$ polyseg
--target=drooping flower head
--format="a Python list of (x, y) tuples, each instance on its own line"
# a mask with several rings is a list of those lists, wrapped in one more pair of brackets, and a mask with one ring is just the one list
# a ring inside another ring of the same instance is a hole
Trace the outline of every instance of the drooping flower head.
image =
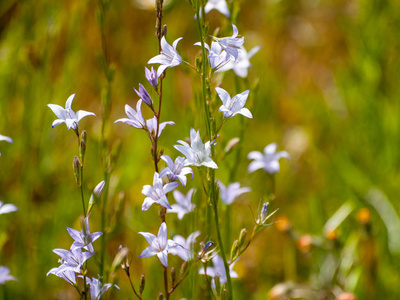
[(204, 166), (217, 169), (218, 167), (214, 161), (210, 158), (211, 150), (211, 146), (213, 142), (209, 141), (203, 144), (198, 130), (197, 133), (192, 127), (190, 133), (191, 145), (181, 140), (177, 141), (182, 145), (175, 145), (173, 146), (185, 156), (189, 165), (191, 164), (197, 166)]
[(162, 179), (156, 171), (153, 178), (153, 186), (147, 185), (143, 186), (142, 192), (146, 197), (144, 201), (142, 206), (142, 210), (145, 211), (150, 208), (152, 204), (157, 203), (167, 208), (171, 209), (171, 207), (166, 196), (167, 193), (175, 189), (179, 184), (178, 182), (174, 182), (168, 183), (164, 185)]
[(238, 31), (237, 27), (233, 24), (232, 25), (233, 29), (233, 33), (231, 37), (219, 38), (214, 38), (221, 46), (227, 53), (229, 55), (236, 61), (238, 60), (239, 53), (244, 42), (244, 37), (238, 37)]
[(165, 38), (165, 36), (163, 36), (161, 40), (161, 53), (158, 55), (152, 58), (148, 61), (148, 64), (160, 64), (157, 71), (157, 76), (160, 77), (163, 72), (169, 67), (173, 67), (178, 65), (182, 63), (182, 60), (176, 49), (178, 42), (183, 38), (178, 38), (173, 42), (172, 46), (168, 44)]
[(58, 118), (53, 122), (52, 126), (53, 128), (58, 125), (64, 123), (66, 124), (68, 129), (72, 129), (77, 130), (79, 121), (83, 118), (90, 115), (96, 116), (94, 113), (82, 110), (77, 111), (76, 113), (72, 110), (71, 106), (73, 101), (76, 94), (72, 94), (67, 100), (65, 105), (65, 109), (58, 105), (54, 104), (49, 104), (47, 105), (55, 114)]
[(224, 15), (225, 15), (228, 19), (230, 15), (227, 3), (226, 4), (226, 0), (208, 0), (208, 1), (204, 8), (205, 13), (209, 13), (210, 11), (214, 9), (218, 11)]
[(125, 111), (128, 117), (129, 118), (124, 118), (116, 120), (114, 123), (121, 122), (125, 123), (136, 128), (142, 129), (145, 128), (146, 124), (141, 111), (141, 105), (143, 101), (141, 98), (137, 103), (136, 107), (136, 111), (131, 107), (127, 104), (125, 106)]
[(191, 200), (194, 192), (196, 191), (193, 188), (188, 191), (187, 195), (185, 195), (180, 192), (176, 190), (172, 191), (177, 204), (173, 204), (170, 209), (167, 210), (167, 213), (177, 213), (178, 219), (182, 219), (184, 215), (188, 213), (193, 211), (195, 207)]
[(223, 113), (225, 118), (233, 117), (238, 114), (242, 114), (244, 116), (248, 118), (252, 118), (251, 112), (246, 108), (244, 106), (247, 100), (249, 93), (249, 89), (241, 93), (236, 95), (231, 99), (230, 95), (223, 88), (216, 87), (217, 94), (223, 103), (218, 110)]
[(259, 169), (264, 169), (268, 173), (273, 174), (279, 172), (280, 168), (279, 163), (279, 159), (283, 157), (289, 160), (290, 156), (287, 151), (282, 151), (276, 152), (277, 144), (273, 143), (266, 146), (263, 153), (257, 151), (253, 151), (248, 154), (248, 159), (253, 159), (248, 168), (248, 172), (251, 173)]
[(250, 192), (252, 190), (248, 187), (240, 187), (240, 183), (238, 182), (230, 184), (226, 187), (222, 182), (218, 181), (218, 185), (220, 190), (220, 197), (222, 201), (223, 202), (228, 205), (234, 202), (235, 199), (239, 196), (244, 193)]
[(174, 254), (172, 255), (177, 255), (181, 258), (186, 261), (191, 259), (194, 257), (193, 250), (193, 244), (195, 243), (196, 239), (200, 234), (200, 231), (196, 231), (189, 235), (187, 239), (179, 235), (175, 235), (173, 238), (173, 241), (183, 247), (177, 247), (169, 249), (169, 253)]
[(174, 181), (178, 179), (181, 183), (184, 188), (186, 185), (187, 180), (186, 175), (188, 174), (192, 174), (192, 180), (193, 178), (193, 170), (189, 167), (185, 167), (186, 164), (187, 166), (187, 160), (183, 157), (177, 157), (173, 163), (172, 159), (167, 155), (162, 155), (161, 158), (162, 159), (167, 163), (167, 167), (164, 168), (160, 173), (160, 177), (163, 177), (167, 175), (170, 181)]

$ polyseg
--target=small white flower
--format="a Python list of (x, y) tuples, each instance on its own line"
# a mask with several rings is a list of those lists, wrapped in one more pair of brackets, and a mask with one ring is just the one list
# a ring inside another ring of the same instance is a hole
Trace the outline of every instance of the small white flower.
[(197, 166), (204, 166), (217, 169), (218, 167), (214, 161), (210, 158), (211, 150), (211, 146), (213, 142), (209, 141), (203, 144), (198, 130), (197, 132), (191, 127), (190, 135), (191, 145), (181, 140), (177, 141), (182, 145), (174, 145), (175, 148), (183, 154), (184, 154), (187, 160), (189, 165), (191, 164)]
[(230, 184), (226, 187), (225, 186), (222, 182), (218, 181), (218, 185), (220, 189), (220, 197), (222, 201), (223, 202), (228, 205), (234, 202), (235, 199), (239, 196), (244, 193), (250, 192), (252, 190), (248, 187), (240, 187), (240, 183), (238, 182)]
[(161, 40), (161, 49), (162, 49), (160, 54), (152, 58), (148, 61), (148, 64), (160, 64), (157, 71), (157, 76), (160, 77), (163, 72), (169, 67), (173, 67), (178, 65), (182, 63), (182, 60), (176, 49), (178, 42), (183, 38), (179, 38), (175, 40), (171, 47), (166, 40), (164, 35)]
[(160, 177), (163, 177), (167, 175), (170, 181), (175, 181), (177, 178), (181, 183), (183, 187), (185, 187), (187, 182), (186, 174), (192, 174), (192, 180), (193, 178), (193, 170), (189, 167), (185, 167), (186, 163), (187, 165), (187, 160), (183, 157), (177, 157), (173, 163), (172, 159), (167, 155), (162, 155), (161, 158), (162, 159), (167, 163), (167, 167), (164, 168), (160, 173)]
[(7, 267), (3, 266), (0, 266), (0, 283), (2, 286), (6, 282), (11, 280), (18, 281), (15, 277), (9, 274), (10, 272), (10, 271)]
[(171, 209), (171, 207), (166, 196), (167, 193), (175, 189), (179, 184), (178, 182), (174, 182), (168, 183), (164, 185), (162, 179), (156, 171), (153, 178), (153, 186), (147, 185), (143, 186), (142, 192), (146, 197), (144, 201), (142, 206), (142, 210), (145, 211), (150, 208), (152, 204), (157, 203), (167, 208)]
[[(215, 266), (206, 268), (206, 272), (208, 276), (214, 277), (218, 274), (221, 284), (227, 283), (227, 279), (223, 261), (221, 257), (219, 255), (215, 255), (212, 259), (213, 265)], [(238, 274), (234, 271), (233, 270), (234, 264), (235, 264), (237, 260), (229, 266), (230, 273), (230, 277), (233, 278), (238, 278)], [(205, 275), (204, 268), (199, 269), (199, 274)], [(215, 288), (215, 283), (213, 278), (213, 285)]]
[(196, 239), (200, 234), (200, 231), (196, 231), (189, 235), (187, 239), (179, 235), (175, 235), (173, 238), (173, 241), (183, 247), (177, 247), (169, 249), (169, 253), (174, 254), (172, 255), (177, 255), (181, 258), (186, 261), (191, 259), (194, 257), (193, 250), (193, 244), (195, 243)]
[(68, 129), (72, 129), (76, 130), (78, 126), (79, 121), (83, 118), (90, 115), (96, 116), (94, 113), (82, 110), (77, 111), (76, 113), (72, 110), (71, 106), (73, 101), (76, 94), (72, 94), (67, 100), (65, 105), (65, 109), (58, 105), (54, 104), (49, 104), (47, 105), (55, 114), (58, 118), (53, 122), (52, 126), (53, 128), (58, 125), (65, 123), (66, 124)]
[[(146, 120), (146, 127), (152, 137), (154, 137), (156, 136), (157, 126), (157, 119), (158, 118), (154, 117), (153, 118)], [(158, 136), (159, 138), (166, 125), (175, 125), (175, 123), (171, 121), (167, 121), (167, 122), (160, 123), (159, 126)]]
[(244, 37), (238, 37), (238, 31), (237, 27), (233, 24), (232, 25), (233, 29), (233, 33), (231, 37), (219, 38), (214, 38), (221, 46), (227, 53), (229, 55), (236, 61), (238, 60), (239, 53), (244, 42)]
[(143, 235), (146, 240), (150, 245), (142, 252), (139, 258), (145, 258), (157, 255), (163, 265), (168, 268), (168, 253), (169, 249), (178, 246), (180, 246), (172, 240), (167, 239), (167, 227), (165, 222), (163, 222), (160, 227), (157, 237), (151, 233), (143, 232), (139, 232), (139, 234)]
[(18, 210), (17, 206), (16, 206), (12, 204), (4, 204), (3, 201), (0, 201), (0, 216), (1, 214), (10, 213)]
[(180, 219), (181, 220), (184, 216), (186, 214), (193, 211), (195, 207), (195, 206), (191, 201), (193, 194), (196, 190), (192, 188), (188, 192), (186, 196), (180, 192), (176, 190), (172, 191), (177, 204), (173, 204), (170, 209), (167, 210), (168, 213), (177, 213), (178, 219)]
[(248, 168), (248, 172), (251, 173), (259, 169), (264, 169), (267, 173), (273, 174), (279, 172), (280, 168), (279, 163), (279, 159), (283, 157), (289, 160), (290, 156), (287, 151), (282, 151), (276, 152), (277, 144), (273, 143), (268, 145), (264, 149), (264, 153), (259, 152), (257, 151), (253, 151), (248, 154), (248, 159), (253, 159)]
[(125, 123), (136, 128), (142, 129), (145, 128), (146, 124), (141, 111), (141, 105), (143, 101), (141, 98), (137, 103), (136, 107), (136, 111), (131, 107), (127, 104), (125, 106), (125, 111), (128, 117), (129, 118), (124, 118), (116, 120), (114, 123), (121, 122)]
[(209, 13), (210, 11), (214, 9), (218, 11), (224, 15), (228, 18), (229, 18), (230, 14), (226, 0), (208, 0), (208, 1), (205, 7), (204, 8), (205, 13)]
[(241, 93), (236, 95), (231, 99), (229, 93), (222, 88), (216, 87), (217, 94), (223, 103), (218, 110), (223, 113), (225, 118), (233, 117), (237, 114), (241, 114), (248, 118), (252, 118), (251, 112), (246, 108), (244, 106), (247, 100), (249, 93), (249, 89)]

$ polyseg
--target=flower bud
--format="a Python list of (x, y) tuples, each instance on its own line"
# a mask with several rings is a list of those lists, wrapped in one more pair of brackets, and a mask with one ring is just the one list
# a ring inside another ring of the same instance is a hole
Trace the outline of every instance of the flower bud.
[(78, 186), (81, 186), (80, 176), (81, 174), (81, 164), (79, 158), (76, 156), (75, 155), (73, 162), (73, 168), (75, 176), (75, 179)]
[(247, 231), (246, 228), (243, 228), (240, 233), (239, 240), (239, 247), (243, 246), (244, 243), (247, 235)]
[(105, 183), (104, 179), (103, 181), (100, 182), (94, 189), (93, 194), (98, 198), (100, 198), (104, 189)]
[(139, 90), (134, 89), (137, 95), (150, 107), (154, 106), (153, 105), (153, 102), (149, 94), (142, 84), (139, 83)]
[(173, 287), (175, 285), (176, 271), (174, 267), (172, 267), (170, 272), (171, 280), (171, 286)]
[(240, 140), (240, 139), (236, 137), (236, 138), (231, 139), (227, 144), (225, 148), (225, 152), (228, 153), (229, 153), (239, 144)]
[(140, 296), (144, 290), (145, 286), (145, 276), (143, 273), (140, 278), (139, 291)]
[(158, 79), (156, 69), (155, 71), (154, 67), (151, 67), (151, 70), (145, 67), (145, 76), (148, 81), (152, 87), (156, 88), (158, 84)]
[(267, 201), (265, 204), (264, 202), (260, 215), (260, 219), (261, 223), (264, 223), (266, 220), (268, 212), (269, 203)]
[(116, 271), (119, 266), (121, 266), (127, 273), (129, 277), (129, 264), (128, 260), (124, 261), (125, 257), (126, 259), (129, 252), (129, 249), (126, 247), (122, 247), (122, 245), (120, 245), (118, 251), (118, 252), (113, 261), (111, 269), (111, 273)]
[(184, 261), (181, 266), (179, 278), (180, 282), (182, 280), (185, 273), (187, 269), (188, 265), (188, 261)]
[(164, 24), (162, 28), (161, 34), (163, 35), (161, 36), (166, 36), (167, 34), (167, 25)]
[(233, 261), (237, 255), (239, 250), (239, 241), (237, 240), (236, 239), (232, 246), (231, 251), (231, 261)]

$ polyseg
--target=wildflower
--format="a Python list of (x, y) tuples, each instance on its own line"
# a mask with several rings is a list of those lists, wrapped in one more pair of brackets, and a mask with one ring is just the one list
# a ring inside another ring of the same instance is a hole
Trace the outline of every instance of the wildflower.
[(63, 279), (72, 285), (76, 285), (76, 273), (73, 271), (68, 269), (64, 269), (60, 271), (59, 272), (59, 268), (53, 268), (47, 273), (47, 277), (49, 274), (53, 274)]
[(2, 201), (0, 201), (0, 216), (1, 214), (10, 213), (18, 210), (17, 206), (16, 206), (12, 204), (4, 204), (4, 202)]
[(135, 91), (138, 96), (150, 107), (152, 107), (153, 103), (151, 98), (149, 94), (145, 88), (144, 88), (142, 84), (139, 83), (139, 91), (134, 88)]
[(232, 25), (233, 29), (233, 33), (231, 37), (219, 38), (214, 38), (221, 46), (226, 52), (229, 56), (231, 56), (236, 62), (238, 59), (239, 53), (244, 42), (244, 37), (238, 37), (238, 31), (237, 27), (233, 24)]
[(83, 248), (88, 251), (94, 253), (94, 251), (92, 243), (102, 235), (104, 233), (100, 232), (90, 233), (89, 226), (89, 217), (87, 216), (84, 220), (82, 228), (80, 233), (78, 230), (77, 230), (67, 227), (67, 230), (70, 235), (74, 240), (74, 242), (72, 245), (71, 249), (79, 248)]
[(195, 189), (191, 188), (188, 192), (186, 196), (180, 192), (176, 190), (172, 191), (177, 204), (173, 204), (171, 209), (168, 209), (167, 213), (177, 213), (178, 219), (182, 219), (184, 215), (194, 210), (195, 206), (191, 201), (192, 196), (195, 191)]
[(176, 149), (186, 156), (188, 163), (197, 166), (204, 166), (217, 169), (218, 167), (214, 161), (210, 158), (211, 150), (211, 145), (215, 142), (213, 141), (211, 142), (209, 141), (203, 144), (198, 130), (197, 132), (191, 127), (190, 135), (191, 141), (190, 145), (183, 141), (177, 141), (182, 145), (173, 145)]
[[(225, 65), (230, 59), (230, 55), (227, 55), (227, 52), (223, 51), (223, 50), (219, 43), (215, 42), (211, 42), (211, 48), (205, 43), (204, 45), (206, 49), (207, 49), (209, 53), (208, 57), (210, 65), (212, 69), (218, 69)], [(200, 46), (201, 46), (201, 42), (198, 42), (193, 45)]]
[(241, 93), (236, 95), (231, 99), (230, 95), (222, 88), (216, 87), (217, 92), (219, 97), (224, 104), (220, 106), (219, 111), (223, 112), (225, 118), (233, 117), (237, 114), (241, 114), (248, 118), (252, 118), (251, 112), (246, 108), (244, 106), (248, 98), (249, 90), (247, 90)]
[[(4, 136), (0, 134), (0, 141), (7, 141), (9, 143), (13, 143), (12, 139), (10, 137)], [(1, 156), (1, 152), (0, 154)]]
[(171, 248), (169, 252), (174, 255), (178, 255), (181, 258), (186, 261), (191, 259), (195, 256), (194, 255), (192, 251), (192, 247), (195, 242), (197, 237), (200, 235), (200, 231), (196, 231), (189, 235), (187, 239), (186, 239), (179, 235), (175, 235), (173, 238), (173, 241), (178, 244), (182, 246), (183, 247), (179, 247)]
[(9, 276), (10, 271), (7, 267), (3, 266), (0, 266), (0, 283), (1, 285), (5, 284), (6, 281), (12, 281), (10, 280), (18, 281), (14, 276), (10, 275)]
[(178, 42), (183, 38), (178, 38), (173, 42), (172, 47), (168, 44), (165, 38), (165, 36), (163, 36), (161, 40), (161, 49), (162, 49), (160, 54), (152, 58), (148, 61), (148, 64), (160, 64), (157, 71), (157, 76), (160, 77), (163, 72), (169, 67), (173, 67), (178, 65), (182, 63), (182, 60), (176, 49)]
[(103, 192), (105, 186), (105, 182), (104, 180), (100, 182), (94, 189), (93, 194), (98, 198), (100, 198)]
[(86, 281), (90, 288), (90, 294), (91, 300), (96, 300), (100, 299), (103, 294), (111, 287), (113, 286), (119, 290), (121, 289), (117, 286), (117, 285), (109, 283), (102, 285), (101, 281), (93, 277), (92, 279), (88, 278), (86, 278)]
[[(153, 138), (156, 136), (157, 126), (157, 119), (158, 118), (154, 117), (153, 118), (146, 120), (146, 127), (152, 138)], [(171, 121), (167, 121), (159, 124), (158, 137), (160, 137), (161, 133), (167, 125), (175, 125), (175, 123)]]
[(156, 171), (153, 178), (153, 186), (145, 185), (142, 190), (142, 193), (147, 196), (144, 201), (142, 206), (142, 210), (145, 211), (149, 209), (153, 203), (157, 203), (167, 208), (171, 209), (171, 207), (166, 196), (167, 193), (175, 189), (180, 183), (174, 182), (168, 183), (164, 185), (162, 179)]
[[(213, 265), (213, 267), (207, 267), (206, 270), (206, 274), (209, 276), (214, 277), (218, 275), (219, 278), (221, 283), (222, 284), (227, 282), (227, 279), (223, 261), (221, 257), (219, 255), (215, 255), (212, 259)], [(229, 266), (230, 272), (230, 277), (233, 278), (238, 278), (238, 274), (234, 271), (233, 270), (234, 265), (236, 261)], [(199, 270), (199, 274), (205, 275), (203, 267)], [(215, 286), (214, 279), (213, 280), (213, 286)]]
[(283, 157), (289, 160), (290, 156), (286, 151), (282, 151), (276, 152), (277, 144), (273, 143), (268, 145), (264, 149), (264, 153), (263, 153), (257, 151), (253, 151), (248, 154), (248, 159), (253, 159), (248, 168), (248, 172), (251, 173), (259, 169), (264, 169), (267, 173), (273, 174), (279, 172), (280, 168), (279, 163), (279, 159)]
[(143, 235), (146, 240), (150, 245), (142, 252), (139, 258), (145, 258), (157, 255), (163, 265), (168, 268), (168, 252), (170, 248), (180, 246), (172, 240), (168, 239), (167, 241), (167, 227), (165, 222), (163, 222), (160, 227), (157, 237), (151, 233), (143, 232), (139, 232), (139, 234)]
[(58, 268), (54, 268), (49, 271), (47, 275), (52, 274), (59, 276), (58, 273), (62, 272), (65, 270), (70, 270), (75, 272), (80, 273), (83, 266), (84, 262), (95, 254), (95, 253), (87, 251), (83, 252), (81, 248), (75, 248), (71, 247), (71, 251), (63, 249), (55, 249), (52, 251), (61, 257), (60, 261), (61, 264)]
[(82, 110), (77, 111), (76, 113), (72, 110), (71, 106), (73, 101), (76, 94), (72, 94), (67, 100), (65, 105), (65, 109), (58, 105), (54, 104), (49, 104), (47, 105), (55, 114), (58, 118), (52, 124), (53, 128), (58, 125), (62, 123), (65, 123), (68, 129), (68, 130), (72, 128), (72, 129), (77, 130), (79, 121), (83, 118), (90, 115), (96, 116), (94, 113)]
[(247, 53), (246, 49), (242, 46), (240, 49), (242, 50), (239, 53), (238, 59), (236, 62), (232, 61), (230, 61), (219, 68), (218, 68), (217, 72), (224, 72), (233, 69), (234, 73), (238, 76), (242, 78), (246, 78), (248, 74), (248, 69), (251, 65), (250, 61), (249, 61), (252, 56), (258, 52), (261, 48), (260, 46), (257, 46), (253, 48)]
[(131, 107), (127, 104), (125, 106), (125, 111), (128, 117), (129, 118), (124, 118), (116, 120), (114, 123), (121, 122), (125, 123), (136, 128), (142, 129), (145, 128), (146, 124), (141, 111), (141, 105), (143, 100), (141, 98), (137, 103), (136, 107), (136, 111)]
[(263, 204), (260, 215), (259, 222), (262, 224), (267, 220), (269, 203), (267, 202)]
[(185, 187), (187, 182), (186, 174), (192, 174), (192, 180), (193, 178), (193, 171), (190, 167), (186, 167), (184, 166), (188, 163), (187, 160), (183, 157), (177, 157), (173, 163), (172, 159), (167, 155), (162, 155), (161, 158), (162, 159), (167, 163), (167, 167), (164, 168), (160, 173), (160, 177), (163, 177), (167, 175), (170, 181), (175, 181), (177, 178), (181, 183), (183, 187)]
[(150, 71), (149, 69), (145, 67), (145, 76), (149, 83), (155, 88), (156, 88), (158, 84), (158, 80), (157, 73), (154, 69), (154, 67), (152, 66)]
[(204, 8), (205, 13), (207, 13), (214, 9), (218, 11), (224, 15), (225, 15), (228, 19), (230, 15), (229, 10), (227, 5), (226, 0), (208, 0), (208, 1), (205, 7)]
[(240, 183), (238, 182), (230, 184), (226, 187), (225, 186), (222, 182), (218, 181), (218, 185), (220, 189), (220, 197), (222, 201), (223, 202), (228, 205), (234, 202), (235, 199), (239, 196), (244, 193), (250, 192), (251, 190), (250, 188), (246, 187), (240, 187)]

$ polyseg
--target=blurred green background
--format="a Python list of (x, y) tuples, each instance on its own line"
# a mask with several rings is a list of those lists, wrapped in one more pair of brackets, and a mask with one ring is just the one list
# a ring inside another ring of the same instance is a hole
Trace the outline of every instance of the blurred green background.
[[(247, 79), (236, 78), (231, 70), (223, 76), (223, 87), (232, 94), (251, 89), (247, 106), (255, 118), (248, 121), (239, 116), (226, 124), (218, 141), (217, 151), (221, 152), (229, 139), (237, 137), (245, 127), (238, 161), (232, 153), (217, 171), (217, 178), (228, 184), (230, 165), (240, 164), (233, 179), (253, 190), (230, 206), (232, 228), (226, 236), (230, 246), (244, 226), (251, 231), (253, 219), (249, 206), (256, 212), (260, 199), (271, 202), (271, 209), (279, 208), (278, 216), (291, 224), (291, 229), (271, 226), (261, 233), (235, 266), (240, 279), (234, 279), (234, 299), (267, 299), (269, 291), (280, 282), (286, 283), (271, 291), (270, 297), (321, 299), (334, 299), (343, 291), (354, 293), (358, 299), (400, 299), (400, 239), (399, 204), (400, 192), (400, 107), (399, 60), (400, 2), (375, 0), (343, 1), (242, 0), (228, 3), (239, 9), (236, 24), (248, 50), (257, 45), (264, 47), (251, 59), (252, 65)], [(102, 54), (102, 39), (96, 16), (99, 6), (97, 1), (22, 1), (2, 0), (0, 7), (0, 133), (13, 138), (14, 144), (0, 142), (0, 200), (18, 205), (18, 212), (0, 216), (0, 265), (7, 266), (19, 282), (11, 281), (0, 287), (0, 299), (74, 299), (78, 293), (62, 279), (45, 274), (58, 264), (53, 248), (69, 248), (72, 241), (66, 230), (66, 226), (79, 229), (79, 215), (82, 211), (79, 189), (74, 182), (72, 159), (78, 152), (75, 135), (63, 125), (51, 129), (55, 116), (46, 104), (52, 103), (64, 106), (69, 95), (77, 93), (72, 109), (92, 111), (99, 117), (86, 117), (78, 125), (88, 133), (85, 169), (85, 195), (87, 200), (94, 186), (103, 179), (100, 138), (102, 109), (101, 94), (106, 90), (107, 82), (99, 58)], [(149, 142), (144, 132), (114, 121), (125, 116), (124, 107), (126, 103), (134, 107), (138, 98), (132, 88), (141, 83), (148, 87), (144, 77), (144, 67), (149, 59), (157, 54), (157, 40), (154, 34), (155, 16), (150, 0), (122, 1), (110, 1), (105, 20), (105, 35), (109, 62), (116, 70), (111, 86), (112, 111), (106, 127), (109, 148), (119, 139), (123, 146), (111, 178), (108, 211), (111, 220), (114, 208), (113, 201), (120, 192), (126, 193), (123, 211), (115, 230), (109, 235), (108, 260), (110, 264), (120, 244), (130, 247), (133, 258), (131, 272), (136, 286), (142, 273), (146, 274), (145, 298), (154, 299), (162, 286), (162, 271), (156, 258), (141, 259), (136, 258), (147, 245), (139, 231), (158, 232), (159, 222), (155, 208), (141, 213), (142, 186), (151, 183), (153, 171)], [(199, 128), (204, 141), (206, 133), (203, 115), (198, 113), (195, 99), (200, 89), (199, 80), (185, 65), (169, 70), (164, 85), (163, 121), (174, 121), (177, 125), (166, 127), (160, 141), (165, 153), (174, 158), (179, 154), (173, 147), (177, 140), (187, 138), (190, 127)], [(168, 42), (183, 37), (177, 49), (183, 58), (193, 63), (199, 48), (192, 45), (199, 40), (193, 12), (187, 2), (175, 0), (166, 5), (164, 23), (168, 25)], [(263, 171), (247, 174), (247, 152), (260, 151), (272, 141), (290, 153), (292, 160), (281, 160), (281, 171), (275, 177), (275, 199), (270, 199), (272, 180)], [(178, 234), (185, 236), (197, 229), (199, 211), (179, 222), (175, 215), (167, 215), (169, 237)], [(204, 277), (193, 274), (172, 298), (203, 299), (205, 284)], [(207, 15), (211, 31), (220, 26), (225, 37), (231, 34), (229, 21), (222, 15), (214, 11)], [(121, 299), (134, 298), (123, 272), (118, 271), (120, 292), (111, 292), (107, 297)], [(200, 175), (195, 172), (195, 180), (188, 185), (198, 187), (197, 205), (202, 208)], [(99, 231), (100, 212), (96, 207), (91, 218), (91, 230)], [(371, 218), (364, 223), (358, 213), (361, 208), (367, 208)], [(178, 269), (182, 261), (169, 255), (170, 263)], [(92, 276), (97, 276), (96, 263), (89, 261)], [(312, 245), (304, 241), (304, 234), (311, 235)], [(222, 223), (227, 208), (221, 205)]]

